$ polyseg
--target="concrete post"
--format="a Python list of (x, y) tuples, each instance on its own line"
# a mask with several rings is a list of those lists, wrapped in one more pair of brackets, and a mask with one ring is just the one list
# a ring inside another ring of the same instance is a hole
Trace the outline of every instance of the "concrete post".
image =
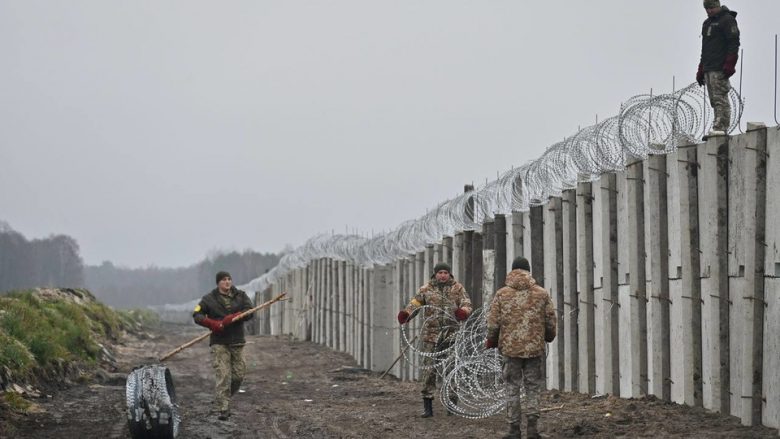
[(619, 203), (619, 234), (629, 237), (626, 245), (621, 245), (618, 250), (620, 280), (622, 284), (619, 286), (620, 306), (621, 344), (627, 349), (621, 349), (621, 396), (638, 397), (647, 393), (647, 352), (645, 255), (644, 250), (644, 220), (643, 197), (644, 186), (641, 162), (635, 162), (628, 165), (625, 172), (618, 173)]
[(595, 335), (594, 278), (593, 227), (593, 207), (592, 182), (579, 182), (576, 193), (577, 197), (576, 219), (577, 241), (577, 255), (576, 259), (577, 267), (577, 284), (579, 293), (578, 306), (578, 366), (579, 370), (577, 391), (590, 394), (596, 392), (595, 350), (596, 346)]
[[(524, 231), (529, 234), (527, 241), (530, 246), (530, 252), (524, 253), (530, 256), (530, 261), (532, 275), (539, 285), (546, 287), (545, 274), (545, 248), (547, 240), (543, 240), (545, 227), (544, 210), (544, 206), (532, 206), (528, 216), (529, 224)], [(550, 251), (554, 251), (554, 247), (550, 247)]]
[[(674, 169), (671, 165), (676, 165), (677, 173), (669, 172), (672, 179), (676, 177), (679, 181), (676, 185), (670, 184), (670, 202), (674, 195), (679, 196), (679, 224), (674, 223), (675, 215), (670, 215), (669, 229), (670, 233), (670, 280), (669, 285), (671, 298), (670, 313), (670, 340), (674, 340), (670, 347), (671, 362), (676, 365), (671, 371), (671, 392), (673, 401), (694, 406), (702, 406), (702, 306), (700, 268), (698, 173), (699, 168), (696, 145), (679, 146), (677, 156), (668, 156), (667, 169)], [(678, 253), (680, 262), (676, 264), (672, 262)], [(670, 204), (670, 211), (675, 211), (675, 206)]]
[(365, 300), (364, 306), (365, 324), (363, 355), (364, 363), (365, 367), (374, 370), (371, 366), (372, 362), (372, 351), (378, 347), (374, 342), (372, 338), (374, 334), (373, 328), (374, 320), (372, 312), (376, 298), (374, 292), (373, 277), (373, 270), (368, 268), (361, 269)]
[[(442, 241), (443, 260), (451, 266), (453, 270), (453, 274), (458, 274), (453, 264), (453, 237), (449, 236), (445, 236)], [(460, 279), (458, 276), (457, 280), (460, 281)]]
[(483, 237), (481, 233), (475, 232), (473, 233), (472, 251), (473, 289), (470, 293), (473, 306), (475, 309), (479, 307), (483, 306), (483, 280), (484, 276), (483, 247)]
[(578, 364), (579, 356), (578, 349), (579, 345), (578, 336), (579, 301), (577, 283), (577, 213), (576, 190), (569, 189), (563, 191), (561, 199), (562, 219), (562, 228), (561, 232), (562, 238), (563, 313), (562, 328), (565, 335), (564, 354), (565, 363), (564, 372), (564, 391), (578, 391), (579, 368)]
[(393, 351), (394, 315), (394, 304), (392, 291), (393, 285), (392, 272), (389, 266), (381, 265), (375, 265), (373, 270), (374, 274), (371, 307), (371, 371), (383, 371), (394, 361)]
[(349, 314), (347, 304), (346, 265), (346, 261), (339, 261), (339, 300), (340, 304), (339, 333), (340, 340), (339, 341), (340, 350), (344, 352), (348, 352), (347, 335)]
[(702, 337), (703, 404), (705, 408), (726, 413), (730, 413), (729, 376), (729, 302), (728, 257), (728, 172), (729, 154), (727, 137), (715, 137), (698, 147), (697, 155), (700, 166), (698, 175), (701, 258)]
[[(545, 248), (551, 251), (545, 251), (545, 260), (544, 264), (546, 284), (545, 286), (549, 293), (555, 306), (558, 319), (558, 328), (564, 328), (563, 304), (564, 300), (563, 281), (563, 244), (561, 231), (562, 227), (562, 218), (561, 199), (553, 196), (544, 207), (544, 236)], [(565, 383), (565, 351), (566, 333), (560, 330), (555, 340), (551, 343), (547, 358), (547, 385), (549, 389), (557, 389), (562, 390)]]
[(457, 232), (453, 239), (452, 264), (452, 268), (458, 282), (461, 282), (468, 291), (468, 287), (465, 282), (465, 271), (464, 248), (464, 232)]
[[(393, 304), (392, 313), (405, 307), (405, 293), (406, 289), (405, 282), (406, 278), (405, 261), (402, 257), (395, 261), (394, 276), (394, 281)], [(396, 358), (401, 352), (404, 347), (404, 342), (401, 336), (401, 329), (392, 331), (393, 337), (393, 357)], [(391, 372), (399, 379), (405, 379), (404, 366), (405, 361), (401, 360), (396, 365)], [(397, 321), (392, 324), (398, 327)]]
[(495, 227), (494, 221), (492, 219), (483, 223), (482, 230), (483, 245), (482, 256), (482, 281), (481, 286), (482, 296), (480, 301), (487, 309), (490, 305), (494, 292), (495, 262), (495, 246), (496, 242)]
[(731, 298), (730, 333), (731, 349), (731, 414), (740, 417), (744, 425), (760, 425), (762, 416), (762, 391), (764, 292), (764, 260), (765, 253), (767, 137), (766, 128), (749, 122), (747, 134), (736, 136), (730, 151), (731, 155), (729, 171), (729, 288), (732, 293)]
[[(765, 242), (764, 279), (765, 283), (764, 312), (763, 364), (762, 385), (764, 399), (762, 409), (762, 424), (775, 428), (780, 428), (780, 368), (780, 355), (771, 355), (780, 351), (780, 320), (780, 227), (777, 227), (774, 221), (765, 221)], [(780, 131), (776, 128), (770, 128), (766, 130), (767, 140), (767, 152), (766, 187), (771, 188), (780, 188)], [(780, 198), (775, 190), (767, 194), (766, 201), (765, 218), (780, 218)]]
[(647, 257), (645, 261), (647, 305), (646, 323), (647, 321), (648, 371), (648, 392), (664, 400), (671, 400), (670, 352), (669, 289), (669, 251), (668, 219), (671, 215), (668, 210), (666, 157), (661, 155), (649, 156), (643, 163), (644, 186), (645, 226), (645, 246)]
[(476, 290), (474, 286), (474, 259), (473, 257), (474, 231), (468, 230), (463, 233), (463, 264), (461, 269), (463, 270), (462, 283), (464, 286), (472, 301), (476, 298)]
[(603, 322), (603, 332), (600, 356), (603, 360), (603, 370), (597, 372), (603, 379), (603, 392), (621, 396), (620, 383), (619, 299), (618, 258), (618, 228), (617, 175), (613, 173), (601, 175), (601, 187), (597, 195), (600, 199), (601, 210), (600, 215), (602, 238), (601, 246), (602, 262), (602, 295), (601, 318)]
[(428, 244), (425, 248), (424, 253), (423, 272), (425, 276), (429, 277), (434, 274), (433, 271), (433, 267), (439, 262), (435, 260), (434, 249), (434, 244)]
[[(516, 211), (512, 213), (512, 235), (513, 259), (517, 257), (522, 256), (527, 258), (524, 248), (524, 218), (525, 214), (522, 212)], [(511, 270), (511, 260), (509, 260), (507, 271)]]
[(496, 214), (494, 222), (494, 231), (495, 235), (494, 242), (495, 255), (494, 268), (494, 274), (492, 290), (496, 291), (504, 286), (507, 272), (507, 224), (505, 215), (500, 214)]

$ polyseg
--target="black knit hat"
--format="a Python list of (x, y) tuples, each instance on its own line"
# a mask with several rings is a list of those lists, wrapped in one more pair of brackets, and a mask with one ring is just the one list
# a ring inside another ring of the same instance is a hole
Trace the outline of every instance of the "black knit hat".
[(450, 265), (445, 262), (439, 262), (434, 266), (433, 270), (433, 274), (435, 274), (442, 270), (446, 270), (450, 275), (452, 271)]
[(232, 276), (227, 272), (225, 271), (221, 271), (216, 274), (216, 282), (218, 285), (220, 281), (225, 278), (231, 278), (232, 280)]
[(526, 258), (522, 257), (518, 257), (513, 260), (511, 270), (520, 269), (531, 272), (530, 271), (530, 266), (529, 262)]

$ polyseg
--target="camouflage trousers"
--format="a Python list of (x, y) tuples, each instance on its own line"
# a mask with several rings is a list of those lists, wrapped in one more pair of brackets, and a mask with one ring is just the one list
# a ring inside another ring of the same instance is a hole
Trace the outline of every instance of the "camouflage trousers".
[[(432, 367), (436, 362), (442, 360), (444, 357), (434, 356), (423, 356), (423, 365), (424, 367), (421, 372), (420, 381), (422, 384), (422, 388), (421, 393), (423, 398), (433, 399), (436, 391), (436, 384), (438, 375), (437, 368)], [(440, 352), (449, 348), (452, 342), (441, 342), (437, 343), (429, 342), (422, 342), (421, 351), (427, 353), (436, 352)]]
[[(525, 408), (526, 415), (540, 415), (539, 402), (540, 396), (545, 384), (542, 373), (543, 357), (526, 358), (504, 357), (503, 376), (506, 388), (507, 404), (507, 420), (509, 424), (519, 424), (521, 420), (521, 409)], [(524, 389), (525, 397), (521, 398)]]
[(728, 95), (731, 87), (728, 77), (721, 71), (705, 72), (705, 81), (711, 104), (714, 113), (713, 130), (719, 130), (728, 132), (731, 120), (731, 109)]
[(243, 355), (244, 344), (232, 345), (220, 345), (216, 344), (211, 346), (211, 351), (212, 363), (215, 373), (216, 378), (215, 387), (215, 409), (218, 411), (227, 411), (229, 408), (229, 400), (231, 396), (237, 392), (245, 375), (246, 369), (246, 364)]

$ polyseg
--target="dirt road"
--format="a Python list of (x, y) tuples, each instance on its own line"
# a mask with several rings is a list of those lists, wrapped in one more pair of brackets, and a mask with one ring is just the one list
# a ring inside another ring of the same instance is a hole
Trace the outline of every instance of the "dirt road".
[[(291, 341), (286, 337), (249, 337), (245, 351), (248, 367), (245, 392), (234, 396), (230, 421), (219, 421), (210, 413), (213, 381), (207, 342), (203, 342), (176, 355), (165, 363), (171, 369), (182, 417), (180, 438), (403, 438), (414, 437), (437, 438), (500, 438), (506, 431), (503, 415), (474, 420), (445, 415), (439, 403), (435, 402), (433, 419), (418, 418), (421, 406), (417, 383), (400, 382), (391, 377), (379, 378), (379, 374), (361, 371), (348, 356), (311, 343)], [(777, 438), (777, 430), (760, 427), (741, 427), (737, 419), (647, 398), (639, 400), (624, 400), (610, 397), (594, 399), (584, 395), (548, 392), (543, 397), (543, 407), (550, 409), (540, 418), (544, 437), (594, 437)], [(101, 384), (74, 385), (52, 393), (52, 397), (36, 400), (40, 411), (15, 421), (16, 438), (129, 438), (125, 415), (125, 388), (122, 382), (105, 382)], [(116, 347), (118, 360), (125, 376), (134, 366), (153, 363), (160, 355), (201, 333), (203, 329), (192, 326), (164, 326), (156, 337), (146, 340), (134, 339)]]

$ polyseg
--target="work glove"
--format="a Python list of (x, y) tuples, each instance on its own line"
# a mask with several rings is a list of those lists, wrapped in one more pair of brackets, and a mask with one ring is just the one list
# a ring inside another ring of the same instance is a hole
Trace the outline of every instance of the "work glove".
[(463, 321), (467, 319), (468, 317), (468, 313), (465, 309), (461, 308), (458, 308), (454, 310), (454, 315), (457, 321)]
[(704, 78), (703, 65), (700, 63), (698, 67), (698, 70), (696, 75), (696, 79), (697, 83), (701, 86), (705, 86)]
[(403, 325), (404, 324), (408, 322), (410, 314), (404, 310), (402, 310), (398, 313), (397, 317), (399, 324)]
[(723, 71), (726, 77), (730, 77), (735, 74), (735, 68), (738, 57), (737, 53), (730, 53), (726, 55), (723, 67)]
[(493, 339), (488, 338), (485, 342), (485, 348), (488, 349), (496, 348), (497, 346), (497, 341)]
[(217, 334), (221, 333), (224, 329), (224, 324), (223, 326), (222, 320), (218, 320), (205, 317), (200, 323), (201, 325), (206, 327), (210, 329), (213, 333)]
[(242, 313), (240, 312), (235, 312), (237, 313), (230, 314), (226, 316), (222, 319), (222, 325), (226, 327), (227, 326), (237, 321), (237, 317)]

